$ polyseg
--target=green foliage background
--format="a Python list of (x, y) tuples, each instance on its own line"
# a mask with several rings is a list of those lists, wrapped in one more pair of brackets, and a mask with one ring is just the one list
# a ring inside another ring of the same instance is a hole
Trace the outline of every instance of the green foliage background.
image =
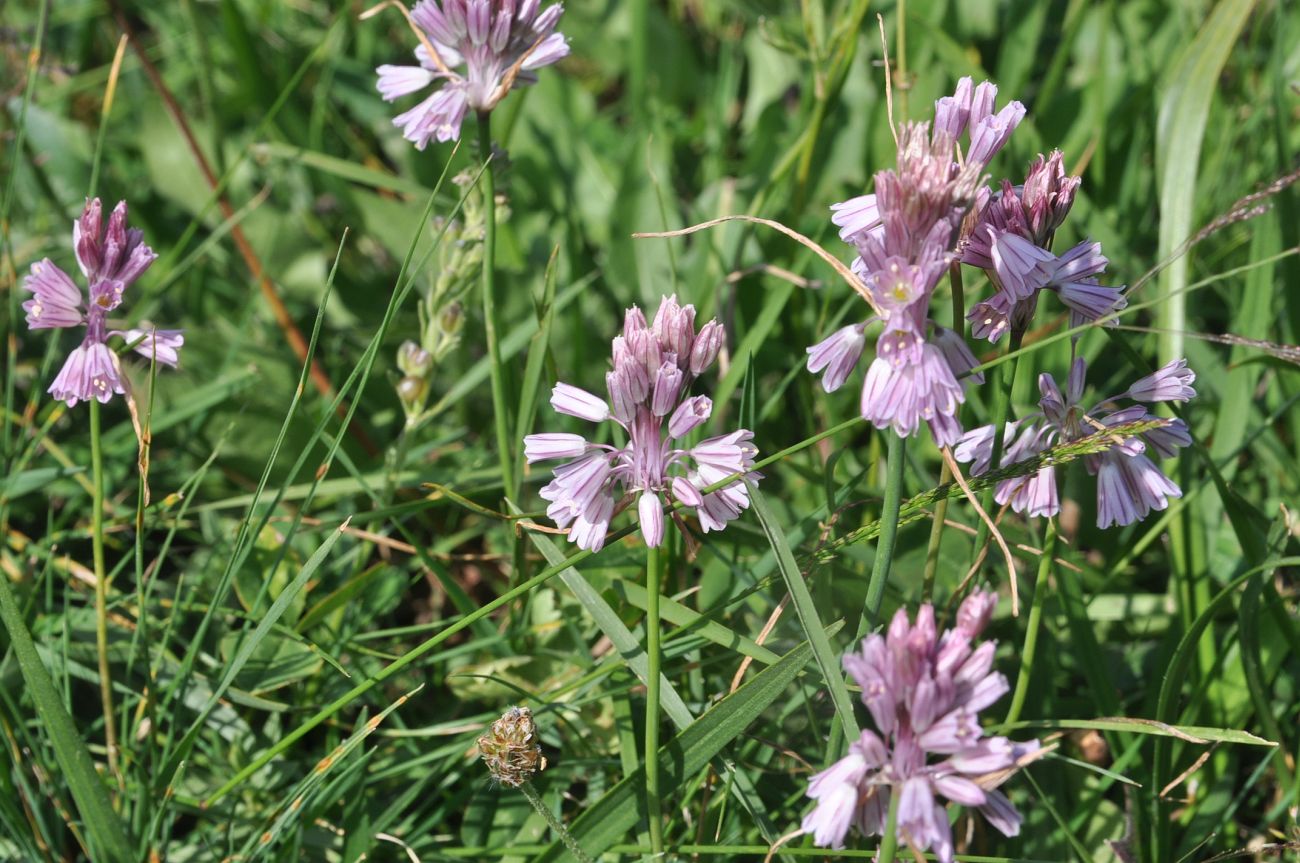
[[(413, 296), (384, 324), (405, 257), (416, 293), (436, 276), (436, 221), (456, 215), (460, 189), (439, 179), (482, 164), (471, 142), (413, 150), (374, 91), (375, 65), (406, 62), (414, 42), (395, 10), (360, 22), (360, 3), (32, 1), (0, 5), (5, 353), (0, 561), (40, 657), (97, 765), (103, 766), (90, 567), (89, 443), (84, 406), (68, 411), (44, 394), (73, 336), (27, 332), (18, 306), (27, 265), (46, 256), (71, 271), (70, 230), (102, 152), (96, 194), (130, 201), (132, 219), (162, 256), (129, 297), (130, 314), (187, 330), (181, 370), (158, 372), (152, 396), (151, 502), (136, 533), (136, 440), (121, 400), (106, 407), (111, 657), (123, 761), (121, 784), (104, 775), (134, 860), (558, 860), (545, 824), (515, 792), (490, 784), (472, 750), (481, 728), (511, 703), (533, 707), (551, 766), (537, 781), (544, 799), (595, 850), (644, 847), (644, 800), (619, 781), (639, 769), (643, 690), (627, 657), (643, 639), (644, 547), (631, 538), (569, 568), (549, 566), (573, 548), (513, 531), (490, 512), (502, 509), (479, 304), (468, 295), (462, 340), (431, 383), (437, 415), (414, 435), (390, 486), (402, 415), (394, 390), (397, 345), (418, 335)], [(1030, 111), (993, 171), (1018, 180), (1034, 154), (1059, 147), (1084, 184), (1060, 241), (1101, 240), (1115, 281), (1134, 284), (1239, 199), (1295, 169), (1300, 135), (1300, 10), (1290, 2), (852, 2), (848, 0), (572, 0), (561, 23), (573, 55), (499, 106), (493, 131), (508, 157), (498, 265), (507, 377), (518, 416), (557, 379), (598, 391), (622, 309), (672, 292), (728, 324), (729, 344), (712, 390), (715, 429), (748, 425), (766, 456), (855, 416), (856, 385), (828, 397), (803, 368), (804, 348), (864, 311), (831, 269), (782, 235), (736, 222), (678, 241), (630, 238), (740, 212), (777, 219), (842, 255), (826, 207), (862, 191), (892, 159), (877, 12), (890, 39), (896, 118), (924, 118), (960, 75), (987, 76)], [(993, 629), (1004, 673), (1031, 675), (1020, 736), (1059, 734), (1060, 749), (1006, 786), (1027, 820), (1016, 840), (959, 821), (960, 850), (1018, 860), (1198, 860), (1253, 845), (1298, 841), (1295, 506), (1300, 499), (1300, 375), (1281, 345), (1300, 344), (1300, 200), (1290, 188), (1262, 201), (1268, 211), (1226, 225), (1134, 292), (1122, 329), (1081, 339), (1097, 394), (1114, 393), (1167, 358), (1187, 353), (1199, 395), (1184, 412), (1200, 445), (1169, 465), (1186, 497), (1132, 528), (1097, 531), (1091, 479), (1070, 471), (1056, 564), (1041, 594), (1041, 631), (1032, 668), (1020, 664), (1028, 622), (1003, 603)], [(879, 517), (884, 439), (861, 422), (764, 469), (770, 536), (751, 512), (686, 562), (679, 546), (665, 586), (665, 674), (681, 705), (664, 732), (683, 759), (666, 777), (666, 840), (682, 858), (757, 859), (804, 814), (806, 777), (825, 762), (834, 713), (822, 674), (798, 645), (824, 626), (836, 653), (851, 648), (875, 543), (814, 550)], [(0, 861), (78, 859), (99, 846), (5, 635), (0, 632)], [(230, 232), (237, 223), (332, 384), (356, 410), (347, 430), (288, 345)], [(99, 145), (104, 91), (124, 21), (166, 84), (237, 214), (226, 219), (138, 54), (128, 47)], [(1018, 415), (1034, 409), (1038, 371), (1064, 377), (1070, 356), (1063, 315), (1044, 304), (1012, 392)], [(975, 513), (959, 498), (948, 510), (935, 587), (941, 610), (970, 566)], [(931, 521), (902, 527), (885, 610), (918, 605)], [(1020, 560), (1020, 593), (1029, 607), (1043, 527), (1008, 514), (1001, 527)], [(804, 567), (819, 621), (787, 613), (756, 643), (785, 592), (782, 555)], [(909, 446), (905, 495), (939, 484), (939, 456), (927, 442)], [(1088, 724), (1112, 716), (1197, 727), (1198, 744), (1133, 723)], [(242, 773), (323, 709), (325, 718), (250, 774)], [(971, 393), (967, 425), (988, 421), (989, 386)], [(543, 404), (529, 430), (578, 430)], [(518, 506), (535, 510), (545, 471), (530, 471)], [(527, 579), (564, 570), (465, 622)], [(756, 660), (733, 699), (722, 702), (744, 657)], [(134, 387), (149, 392), (150, 372), (136, 365)], [(1007, 593), (1000, 560), (985, 575)], [(373, 374), (357, 387), (373, 339)], [(988, 285), (967, 283), (968, 305)]]

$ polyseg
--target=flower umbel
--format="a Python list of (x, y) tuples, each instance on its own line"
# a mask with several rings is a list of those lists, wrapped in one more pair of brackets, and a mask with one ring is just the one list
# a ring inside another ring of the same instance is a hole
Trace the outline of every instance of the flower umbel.
[[(905, 124), (899, 132), (897, 168), (876, 173), (874, 193), (832, 205), (832, 220), (840, 229), (841, 238), (855, 247), (858, 255), (851, 267), (868, 289), (877, 316), (842, 329), (808, 350), (808, 370), (823, 374), (823, 386), (829, 393), (843, 384), (862, 356), (865, 326), (878, 320), (885, 324), (862, 389), (861, 414), (878, 428), (892, 428), (898, 436), (912, 436), (925, 421), (939, 446), (955, 443), (962, 433), (955, 414), (966, 395), (956, 376), (977, 364), (959, 335), (946, 334), (929, 318), (929, 302), (936, 285), (954, 261), (966, 215), (980, 197), (981, 171), (1024, 117), (1024, 107), (1015, 101), (994, 114), (995, 87), (987, 81), (974, 88), (969, 78), (963, 78), (954, 95), (936, 101), (934, 124)], [(964, 161), (957, 161), (957, 139), (969, 130), (970, 146)]]
[(489, 112), (505, 97), (513, 86), (534, 83), (536, 70), (556, 62), (569, 54), (568, 40), (555, 29), (564, 9), (559, 2), (541, 10), (540, 0), (420, 0), (410, 12), (410, 19), (419, 32), (421, 44), (414, 52), (419, 66), (379, 66), (377, 88), (386, 102), (420, 91), (439, 81), (441, 85), (420, 103), (392, 121), (403, 130), (403, 136), (422, 151), (431, 139), (443, 142), (459, 138), (461, 124), (468, 111)]
[[(1102, 400), (1085, 410), (1081, 403), (1087, 370), (1084, 359), (1074, 360), (1064, 393), (1049, 373), (1039, 374), (1040, 412), (1006, 425), (1005, 439), (1013, 440), (1002, 457), (1000, 466), (1010, 465), (1030, 457), (1054, 445), (1105, 432), (1107, 427), (1156, 418), (1143, 403), (1191, 400), (1196, 394), (1191, 385), (1196, 376), (1180, 358), (1134, 383), (1123, 394)], [(1170, 457), (1192, 441), (1185, 421), (1176, 418), (1165, 425), (1119, 443), (1104, 452), (1084, 459), (1088, 472), (1098, 477), (1097, 527), (1131, 524), (1146, 517), (1153, 510), (1165, 510), (1169, 498), (1181, 497), (1181, 489), (1162, 473), (1147, 454), (1148, 447), (1158, 458)], [(995, 500), (1029, 516), (1054, 516), (1060, 511), (1055, 467), (1048, 464), (1030, 476), (1004, 480), (997, 485)], [(979, 476), (990, 468), (993, 430), (991, 425), (968, 431), (953, 453), (959, 461), (973, 462), (972, 473)], [(1123, 397), (1139, 403), (1119, 408), (1114, 402)]]
[(32, 264), (23, 288), (34, 296), (22, 304), (30, 330), (86, 326), (86, 333), (81, 344), (71, 352), (48, 391), (70, 407), (93, 398), (103, 403), (125, 392), (117, 354), (106, 345), (108, 337), (117, 336), (139, 354), (175, 368), (184, 339), (182, 331), (140, 327), (123, 330), (108, 329), (108, 314), (121, 304), (124, 292), (152, 263), (158, 255), (143, 242), (143, 231), (127, 228), (127, 204), (120, 201), (111, 214), (106, 229), (102, 224), (102, 205), (99, 198), (89, 200), (73, 226), (73, 243), (79, 267), (88, 282), (88, 294), (83, 293), (64, 271), (47, 258)]
[(810, 779), (807, 795), (818, 802), (801, 823), (819, 846), (841, 848), (851, 827), (864, 835), (883, 835), (892, 796), (899, 794), (896, 833), (919, 853), (930, 849), (941, 863), (953, 861), (953, 838), (945, 805), (936, 798), (978, 809), (993, 826), (1008, 837), (1018, 834), (1021, 818), (1007, 798), (995, 789), (1038, 748), (1038, 742), (1015, 743), (1003, 737), (984, 737), (977, 715), (1009, 690), (1005, 677), (991, 668), (996, 642), (973, 643), (988, 623), (997, 601), (993, 593), (975, 593), (961, 604), (954, 629), (937, 634), (933, 606), (922, 606), (913, 625), (902, 608), (896, 613), (885, 635), (873, 634), (864, 640), (861, 652), (845, 655), (843, 665), (859, 686), (879, 733), (864, 729), (843, 759)]
[(1009, 330), (1024, 330), (1032, 318), (1040, 290), (1054, 291), (1071, 312), (1071, 326), (1097, 320), (1127, 306), (1122, 287), (1101, 286), (1097, 279), (1109, 263), (1096, 242), (1082, 241), (1058, 257), (1049, 251), (1055, 232), (1069, 213), (1081, 178), (1066, 175), (1061, 152), (1055, 151), (1048, 157), (1039, 156), (1032, 164), (1023, 185), (1015, 186), (1004, 179), (999, 192), (991, 194), (979, 209), (974, 225), (962, 242), (961, 262), (984, 269), (997, 290), (992, 297), (973, 306), (968, 314), (974, 336), (996, 342)]
[(530, 710), (525, 707), (511, 707), (498, 719), (494, 721), (488, 732), (478, 738), (477, 744), (482, 758), (492, 776), (503, 784), (515, 787), (520, 786), (546, 767), (547, 761), (536, 738), (536, 726)]
[(726, 333), (715, 319), (696, 330), (694, 306), (681, 306), (674, 295), (664, 299), (650, 325), (636, 306), (626, 311), (623, 333), (612, 341), (613, 369), (605, 375), (610, 401), (565, 383), (556, 384), (550, 401), (554, 410), (598, 424), (610, 419), (626, 432), (630, 441), (622, 447), (593, 443), (578, 434), (556, 433), (529, 435), (523, 440), (529, 463), (551, 459), (573, 459), (555, 468), (554, 479), (541, 490), (541, 497), (551, 502), (546, 513), (560, 526), (569, 528), (569, 538), (583, 549), (600, 550), (614, 515), (635, 501), (642, 533), (648, 546), (658, 546), (664, 538), (664, 505), (672, 500), (695, 509), (702, 531), (720, 530), (749, 506), (748, 488), (740, 478), (707, 495), (703, 489), (739, 473), (754, 481), (761, 477), (751, 471), (756, 450), (751, 432), (742, 429), (683, 448), (680, 440), (711, 417), (712, 403), (708, 396), (688, 396), (691, 383), (715, 361)]

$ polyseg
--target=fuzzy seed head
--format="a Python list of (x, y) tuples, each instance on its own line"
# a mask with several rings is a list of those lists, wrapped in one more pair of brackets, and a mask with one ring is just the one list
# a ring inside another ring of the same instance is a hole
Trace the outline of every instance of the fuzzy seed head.
[(520, 786), (546, 767), (547, 762), (536, 739), (536, 726), (530, 710), (525, 707), (511, 707), (498, 719), (494, 721), (489, 731), (478, 739), (478, 746), (483, 760), (492, 776), (503, 784), (513, 787)]

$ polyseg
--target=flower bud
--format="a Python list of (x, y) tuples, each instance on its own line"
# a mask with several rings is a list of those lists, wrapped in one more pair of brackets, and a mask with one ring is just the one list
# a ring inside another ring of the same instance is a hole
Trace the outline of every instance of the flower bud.
[(406, 376), (401, 379), (395, 388), (404, 410), (408, 415), (418, 413), (423, 407), (428, 390), (428, 385), (426, 379), (418, 377)]
[(430, 354), (413, 341), (407, 340), (400, 347), (397, 356), (397, 366), (405, 376), (416, 378), (425, 378), (432, 368), (433, 358)]
[(701, 328), (695, 339), (691, 351), (689, 367), (692, 374), (697, 376), (709, 367), (716, 359), (721, 348), (725, 335), (722, 325), (716, 320), (711, 320)]
[(638, 503), (638, 514), (640, 526), (647, 546), (656, 547), (662, 543), (664, 532), (664, 520), (661, 500), (656, 492), (646, 491), (641, 494)]
[(710, 417), (712, 405), (710, 398), (701, 395), (683, 401), (673, 413), (669, 421), (669, 435), (674, 438), (680, 438), (706, 421)]
[(655, 379), (651, 407), (654, 415), (660, 417), (668, 415), (678, 403), (684, 376), (682, 371), (677, 367), (674, 355), (666, 353), (664, 362), (660, 367)]
[(634, 397), (627, 380), (627, 376), (617, 369), (606, 373), (606, 381), (612, 407), (612, 415), (621, 422), (625, 424), (631, 421), (641, 400)]
[(514, 787), (520, 786), (546, 767), (547, 762), (536, 739), (536, 728), (530, 709), (522, 707), (512, 707), (493, 723), (489, 731), (477, 740), (482, 759), (493, 777), (502, 783)]
[(683, 368), (688, 363), (693, 342), (695, 337), (694, 328), (695, 308), (690, 305), (683, 307), (677, 302), (676, 295), (663, 299), (654, 319), (652, 330), (664, 352), (675, 354)]
[(459, 302), (450, 302), (442, 311), (438, 319), (439, 326), (443, 334), (450, 336), (454, 336), (458, 334), (463, 326), (464, 320), (463, 308)]

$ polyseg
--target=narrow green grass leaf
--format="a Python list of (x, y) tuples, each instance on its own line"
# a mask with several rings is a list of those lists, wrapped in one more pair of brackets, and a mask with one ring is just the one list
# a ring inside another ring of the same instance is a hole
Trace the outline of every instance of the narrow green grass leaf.
[(839, 661), (822, 626), (806, 582), (780, 527), (765, 498), (755, 485), (750, 482), (749, 491), (753, 509), (772, 548), (798, 618), (826, 684), (846, 740), (857, 740), (859, 729), (853, 711), (852, 702)]
[[(805, 643), (790, 651), (777, 663), (765, 669), (720, 702), (658, 751), (661, 774), (661, 790), (666, 793), (674, 791), (748, 727), (758, 715), (783, 694), (810, 658), (811, 648)], [(627, 776), (585, 811), (570, 827), (570, 834), (594, 859), (617, 842), (637, 824), (643, 804), (644, 772), (643, 768)], [(536, 859), (538, 863), (574, 860), (558, 840)]]
[(250, 151), (254, 158), (265, 157), (280, 159), (320, 171), (327, 174), (372, 188), (407, 193), (423, 199), (433, 191), (422, 184), (394, 174), (366, 167), (351, 161), (280, 142), (266, 142), (251, 145)]
[(251, 633), (241, 641), (239, 648), (228, 664), (220, 681), (209, 697), (178, 747), (179, 751), (186, 752), (203, 727), (206, 717), (233, 683), (256, 649), (270, 632), (281, 616), (329, 554), (333, 547), (342, 536), (347, 525), (347, 521), (335, 529), (305, 563), (297, 575), (278, 595)]
[(126, 827), (114, 811), (106, 788), (96, 771), (90, 755), (62, 701), (48, 670), (42, 664), (7, 577), (0, 574), (0, 620), (8, 631), (13, 652), (38, 713), (45, 726), (56, 757), (82, 819), (96, 860), (125, 863), (132, 858)]
[(1126, 732), (1181, 739), (1187, 742), (1207, 745), (1215, 742), (1274, 747), (1278, 744), (1242, 730), (1174, 724), (1149, 719), (1122, 717), (1106, 717), (1095, 720), (1071, 719), (1047, 720), (1025, 720), (1006, 726), (1006, 730), (1035, 728), (1042, 729), (1092, 730)]
[[(648, 678), (648, 661), (646, 653), (640, 642), (626, 626), (616, 613), (574, 566), (567, 566), (559, 572), (559, 577), (592, 617), (601, 631), (611, 642), (638, 679), (645, 683)], [(679, 729), (685, 729), (694, 722), (695, 718), (665, 675), (660, 674), (662, 710)], [(529, 532), (529, 537), (553, 567), (565, 562), (565, 556), (550, 538), (538, 532)]]
[(363, 743), (393, 711), (404, 705), (424, 687), (421, 686), (403, 695), (373, 717), (361, 723), (347, 739), (336, 747), (291, 789), (277, 809), (277, 813), (267, 830), (251, 835), (239, 857), (251, 862), (264, 858), (275, 846), (276, 842), (289, 826), (297, 822), (310, 798), (319, 791), (327, 775)]
[[(667, 596), (660, 596), (660, 611), (662, 619), (702, 637), (714, 643), (769, 665), (779, 660), (778, 655), (747, 637), (703, 615)], [(627, 603), (643, 611), (646, 606), (646, 591), (643, 586), (623, 579), (613, 579), (610, 587)]]

